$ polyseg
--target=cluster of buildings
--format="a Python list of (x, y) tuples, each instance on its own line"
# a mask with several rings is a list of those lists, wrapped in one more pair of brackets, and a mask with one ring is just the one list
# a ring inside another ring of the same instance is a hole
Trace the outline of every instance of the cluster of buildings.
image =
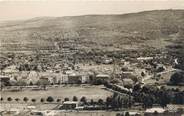
[(1, 85), (6, 85), (4, 86), (11, 85), (23, 85), (21, 86), (28, 85), (32, 85), (43, 84), (47, 85), (52, 84), (84, 84), (91, 83), (95, 80), (102, 79), (100, 80), (105, 80), (110, 79), (110, 75), (101, 73), (99, 74), (95, 74), (95, 73), (91, 71), (77, 70), (66, 70), (58, 72), (54, 72), (50, 70), (46, 71), (47, 72), (31, 71), (19, 71), (13, 66), (11, 66), (2, 71), (0, 77), (1, 81)]

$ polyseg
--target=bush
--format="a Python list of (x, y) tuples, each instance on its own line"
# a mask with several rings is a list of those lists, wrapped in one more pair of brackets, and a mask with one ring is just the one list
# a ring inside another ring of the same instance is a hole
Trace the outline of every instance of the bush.
[(13, 98), (9, 97), (8, 96), (7, 101), (12, 101), (12, 99)]
[(75, 95), (73, 98), (73, 101), (78, 101), (78, 99)]
[(41, 102), (43, 103), (45, 100), (44, 98), (41, 98), (40, 101)]
[(36, 101), (36, 99), (31, 99), (31, 101), (35, 103)]
[(64, 101), (69, 101), (69, 98), (65, 98)]
[(24, 97), (23, 100), (25, 102), (27, 102), (29, 99), (26, 97)]
[(62, 99), (57, 99), (56, 102), (60, 102), (61, 100)]
[(46, 101), (49, 102), (53, 102), (54, 101), (53, 97), (49, 96)]
[(176, 85), (182, 83), (184, 83), (184, 73), (180, 72), (177, 72), (173, 74), (170, 79), (171, 84)]
[(87, 101), (86, 97), (82, 97), (80, 101), (84, 103), (85, 105), (87, 102)]
[(17, 101), (17, 102), (21, 100), (18, 98), (16, 98), (15, 101)]

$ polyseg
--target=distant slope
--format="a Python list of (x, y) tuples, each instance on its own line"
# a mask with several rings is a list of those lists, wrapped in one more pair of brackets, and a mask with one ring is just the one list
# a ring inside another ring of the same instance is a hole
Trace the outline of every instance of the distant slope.
[(156, 11), (147, 11), (138, 13), (134, 13), (119, 15), (88, 15), (82, 16), (60, 17), (41, 17), (23, 21), (16, 21), (4, 23), (0, 23), (0, 40), (1, 44), (0, 49), (2, 51), (24, 51), (47, 50), (53, 50), (57, 49), (55, 42), (56, 43), (61, 44), (64, 39), (71, 39), (78, 38), (76, 43), (80, 49), (91, 49), (114, 50), (139, 49), (144, 49), (149, 47), (160, 48), (164, 48), (169, 45), (183, 35), (182, 29), (184, 28), (184, 10), (158, 10)]

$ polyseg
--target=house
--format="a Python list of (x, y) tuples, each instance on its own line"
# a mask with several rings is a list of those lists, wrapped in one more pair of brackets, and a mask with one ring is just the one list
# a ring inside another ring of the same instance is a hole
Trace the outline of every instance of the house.
[(38, 81), (40, 76), (39, 76), (38, 72), (34, 71), (30, 71), (27, 77), (27, 81), (28, 79), (27, 84), (33, 83), (31, 84), (36, 84)]
[(106, 58), (103, 60), (103, 64), (112, 64), (113, 63), (113, 59), (111, 58)]
[(16, 65), (12, 65), (7, 67), (1, 72), (4, 72), (6, 74), (11, 74), (19, 72), (17, 68), (16, 69)]
[(77, 108), (79, 103), (74, 101), (65, 101), (64, 103), (63, 101), (63, 105), (58, 109), (69, 110), (73, 110)]
[(82, 77), (82, 83), (90, 83), (90, 77), (91, 73), (89, 72), (80, 71), (80, 73)]
[(144, 112), (144, 116), (152, 116), (157, 115), (162, 116), (166, 110), (162, 108), (158, 107), (159, 108), (152, 108), (146, 109), (145, 114)]
[(8, 85), (10, 81), (10, 77), (4, 75), (0, 75), (0, 83), (1, 87), (3, 85)]
[(74, 72), (74, 73), (69, 74), (68, 77), (68, 83), (71, 84), (81, 84), (82, 82), (82, 75)]
[(157, 72), (161, 72), (167, 69), (166, 68), (163, 64), (157, 64), (156, 66), (156, 70)]
[(137, 60), (140, 61), (146, 61), (153, 60), (155, 58), (151, 57), (138, 57)]
[(167, 110), (170, 112), (176, 112), (180, 109), (182, 109), (184, 114), (184, 106), (184, 105), (180, 105), (172, 104), (167, 104)]
[(97, 75), (96, 76), (96, 80), (106, 80), (110, 79), (110, 76), (106, 74), (99, 74)]
[[(130, 111), (128, 112), (129, 116), (140, 116), (142, 115), (138, 112), (132, 111)], [(127, 112), (126, 111), (122, 113), (124, 114), (125, 116)]]
[(61, 75), (61, 79), (63, 83), (73, 84), (77, 84), (88, 83), (90, 82), (90, 73), (86, 71), (79, 71), (69, 70), (67, 71), (63, 74)]
[(123, 78), (123, 85), (126, 86), (131, 86), (135, 83), (134, 82), (133, 80), (129, 78), (125, 78), (124, 80)]

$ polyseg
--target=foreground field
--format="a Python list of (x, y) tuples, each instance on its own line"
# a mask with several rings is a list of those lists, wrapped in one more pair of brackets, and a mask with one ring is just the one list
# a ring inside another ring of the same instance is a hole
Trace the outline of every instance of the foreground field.
[[(110, 111), (83, 111), (79, 112), (73, 111), (75, 112), (64, 112), (56, 113), (55, 116), (116, 116), (117, 112), (118, 113), (120, 112)], [(52, 114), (51, 112), (50, 114)]]
[(112, 94), (112, 93), (103, 89), (103, 86), (90, 86), (87, 85), (83, 86), (68, 86), (52, 88), (45, 91), (43, 90), (38, 91), (26, 90), (17, 92), (1, 91), (0, 94), (5, 100), (9, 97), (12, 97), (13, 99), (18, 98), (21, 100), (20, 103), (24, 97), (28, 97), (30, 99), (34, 98), (38, 101), (40, 101), (41, 98), (48, 98), (46, 97), (51, 96), (55, 99), (59, 99), (58, 98), (62, 100), (63, 101), (67, 96), (71, 101), (73, 97), (73, 96), (77, 96), (78, 98), (79, 99), (84, 96), (88, 99), (92, 99), (97, 100), (101, 98), (102, 99), (106, 99), (107, 96), (111, 96)]

